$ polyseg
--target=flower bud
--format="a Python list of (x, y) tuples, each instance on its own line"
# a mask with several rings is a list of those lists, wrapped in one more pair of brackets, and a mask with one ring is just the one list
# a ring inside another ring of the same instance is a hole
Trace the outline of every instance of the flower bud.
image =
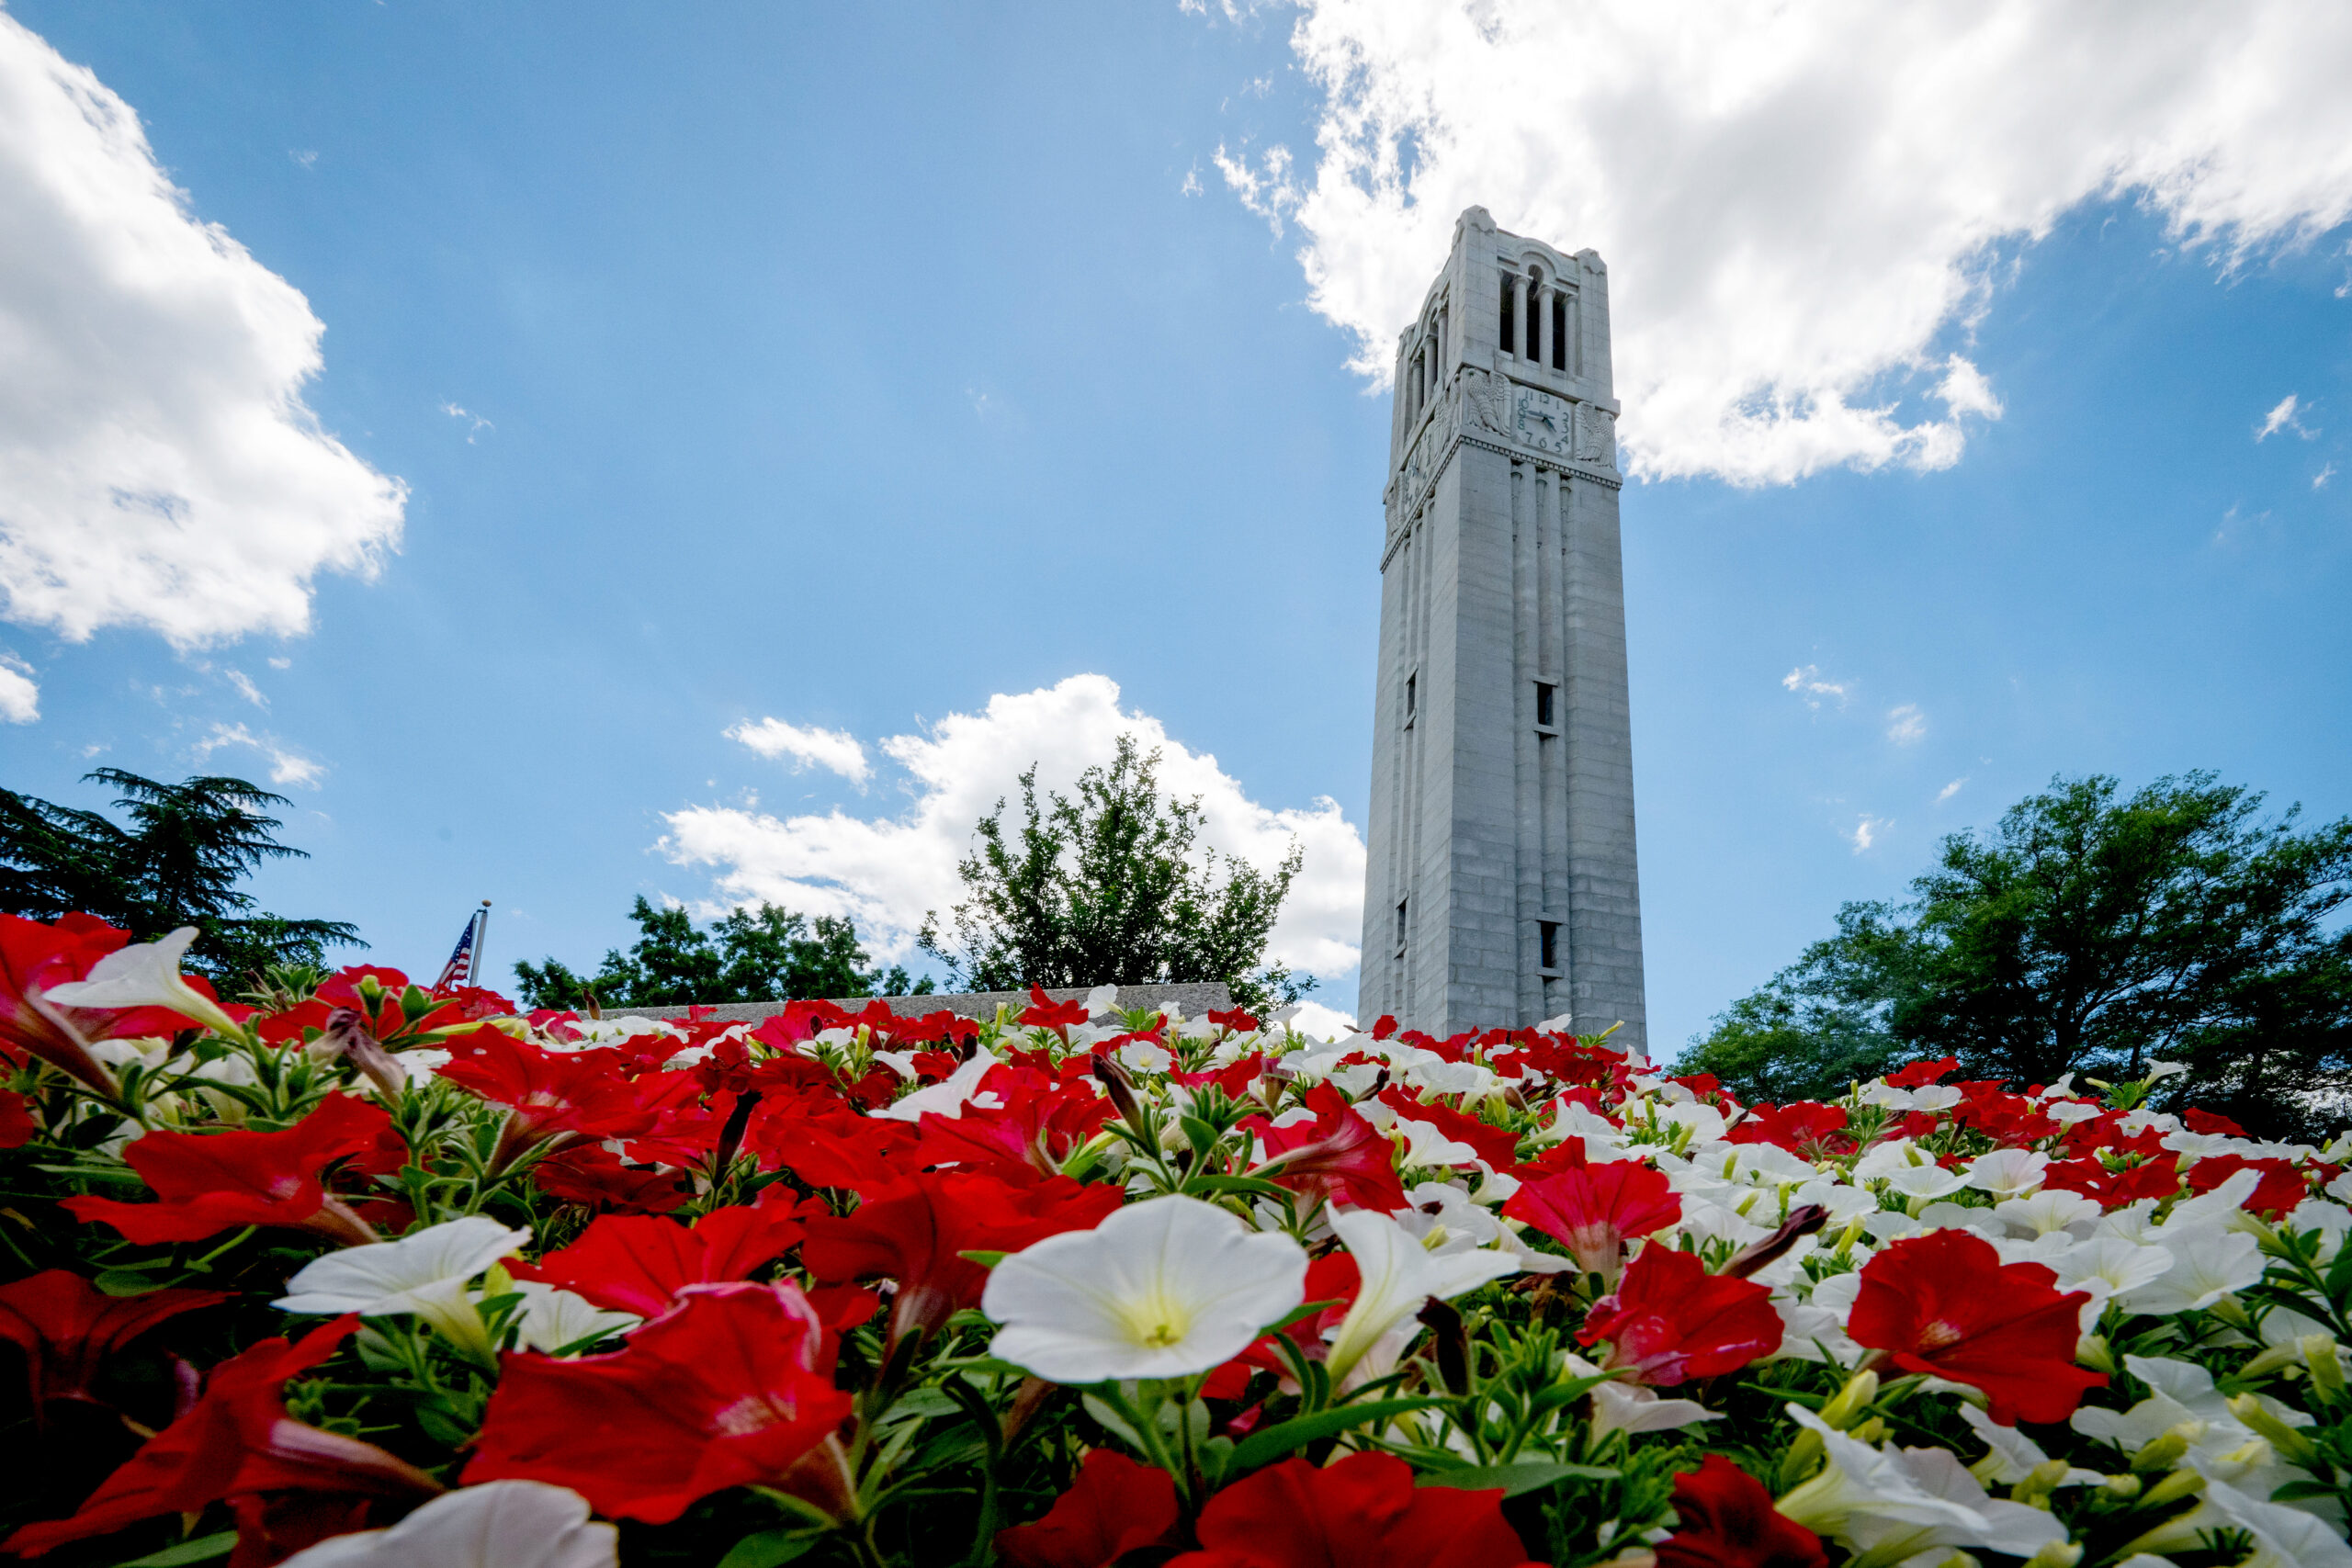
[(2129, 1501), (2139, 1496), (2143, 1489), (2143, 1483), (2138, 1476), (2127, 1473), (2110, 1475), (2105, 1478), (2104, 1490), (2113, 1498), (2120, 1501)]
[(2346, 1382), (2338, 1353), (2337, 1341), (2324, 1331), (2301, 1337), (2297, 1345), (2311, 1375), (2313, 1391), (2323, 1402), (2331, 1404), (2345, 1396)]
[(1800, 1483), (1826, 1451), (1826, 1444), (1817, 1431), (1810, 1427), (1801, 1429), (1783, 1459), (1779, 1471), (1777, 1490), (1784, 1494)]
[(2237, 1420), (2268, 1442), (2277, 1452), (2290, 1462), (2306, 1469), (2316, 1469), (2320, 1452), (2308, 1438), (2273, 1415), (2254, 1393), (2241, 1393), (2228, 1400), (2230, 1411)]
[(1874, 1445), (1883, 1441), (1888, 1435), (1890, 1429), (1884, 1419), (1873, 1416), (1852, 1428), (1849, 1435), (1858, 1441)]
[(1826, 1425), (1841, 1431), (1853, 1426), (1862, 1411), (1876, 1398), (1880, 1386), (1880, 1379), (1874, 1371), (1864, 1370), (1854, 1373), (1837, 1394), (1823, 1406), (1819, 1416)]
[(2142, 1506), (2145, 1507), (2162, 1506), (2202, 1490), (2206, 1480), (2195, 1471), (2175, 1471), (2143, 1495)]
[(2012, 1501), (2036, 1506), (2046, 1506), (2046, 1500), (2065, 1478), (2072, 1468), (2064, 1459), (2052, 1459), (2036, 1465), (2011, 1491)]
[(2112, 1377), (2119, 1371), (2110, 1348), (2103, 1337), (2094, 1335), (2082, 1337), (2077, 1348), (2076, 1359), (2078, 1363), (2093, 1371), (2099, 1371)]
[(2243, 1306), (2233, 1294), (2224, 1293), (2211, 1304), (2207, 1310), (2214, 1316), (2232, 1327), (2250, 1336), (2258, 1334), (2259, 1330)]
[(2064, 1540), (2045, 1543), (2025, 1561), (2022, 1568), (2076, 1568), (2084, 1554), (2084, 1548), (2079, 1544)]
[(2236, 1376), (2242, 1380), (2259, 1378), (2274, 1373), (2289, 1366), (2298, 1364), (2301, 1359), (2301, 1347), (2296, 1344), (2284, 1344), (2269, 1347), (2256, 1356), (2238, 1371)]
[(2187, 1454), (2193, 1436), (2201, 1436), (2202, 1423), (2190, 1422), (2177, 1425), (2143, 1447), (2131, 1460), (2131, 1468), (2134, 1472), (2143, 1473), (2171, 1470)]

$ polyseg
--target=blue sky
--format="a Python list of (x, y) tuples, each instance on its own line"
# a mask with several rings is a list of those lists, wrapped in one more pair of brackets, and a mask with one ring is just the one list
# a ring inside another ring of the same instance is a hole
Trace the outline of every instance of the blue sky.
[[(1526, 127), (1601, 123), (1594, 100), (1534, 103), (1524, 125), (1480, 98), (1484, 35), (1396, 36), (1392, 6), (1202, 12), (1172, 5), (662, 8), (333, 4), (266, 12), (16, 2), (5, 13), (130, 105), (187, 210), (251, 253), (222, 297), (251, 302), (274, 273), (323, 325), (323, 367), (299, 393), (347, 456), (294, 503), (335, 513), (340, 541), (278, 547), (267, 455), (240, 457), (216, 525), (285, 581), (277, 600), (173, 587), (107, 601), (88, 573), (12, 592), (0, 648), (38, 689), (38, 717), (0, 728), (7, 786), (88, 805), (87, 767), (277, 774), (306, 862), (265, 874), (270, 908), (356, 919), (384, 962), (433, 969), (475, 899), (492, 897), (492, 964), (552, 953), (582, 964), (624, 937), (633, 894), (703, 900), (782, 886), (868, 916), (916, 917), (970, 816), (1030, 753), (1072, 770), (1120, 723), (1143, 723), (1243, 852), (1308, 835), (1312, 908), (1286, 935), (1350, 1006), (1347, 831), (1365, 805), (1386, 397), (1349, 364), (1417, 301), (1459, 206), (1611, 259), (1633, 481), (1623, 498), (1652, 1037), (1669, 1047), (1826, 930), (1839, 900), (1896, 893), (1946, 832), (1981, 825), (2055, 773), (2216, 771), (2326, 818), (2352, 809), (2352, 303), (2333, 107), (2295, 131), (2177, 85), (2154, 38), (2139, 97), (2032, 108), (1958, 154), (1939, 127), (1990, 119), (1962, 82), (1876, 103), (1755, 153), (1691, 101), (1634, 31), (1593, 42), (1626, 63), (1605, 121), (1645, 126), (1639, 147), (1587, 135), (1532, 171)], [(0, 432), (0, 534), (34, 529), (5, 476), (38, 472), (56, 434), (21, 402)], [(2299, 39), (2253, 28), (2255, 67), (2325, 72), (2351, 62), (2342, 34)], [(1419, 122), (1329, 75), (1343, 47), (1438, 106)], [(2214, 140), (2196, 166), (2265, 176), (2165, 183), (2168, 126), (2193, 121)], [(1923, 150), (1855, 166), (1869, 115), (1895, 115)], [(1843, 77), (1891, 42), (1862, 32), (1818, 56)], [(46, 298), (0, 263), (0, 317)], [(1402, 186), (1349, 161), (1401, 146)], [(98, 286), (69, 308), (120, 320)], [(334, 570), (376, 539), (376, 574)], [(22, 144), (12, 172), (64, 164)]]

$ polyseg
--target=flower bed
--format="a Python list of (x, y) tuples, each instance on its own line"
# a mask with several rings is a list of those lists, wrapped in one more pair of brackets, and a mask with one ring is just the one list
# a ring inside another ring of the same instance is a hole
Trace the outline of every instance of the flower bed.
[(356, 968), (256, 1010), (177, 974), (184, 939), (141, 945), (83, 918), (47, 926), (0, 917), (0, 1134), (13, 1281), (0, 1287), (0, 1332), (24, 1350), (7, 1551), (70, 1562), (523, 1565), (1010, 1562), (1022, 1568), (1792, 1564), (2351, 1564), (2352, 1401), (2346, 1393), (2352, 1144), (2267, 1145), (2217, 1117), (2147, 1109), (2152, 1085), (1951, 1083), (1952, 1062), (1917, 1064), (1832, 1103), (1741, 1107), (1709, 1079), (1668, 1077), (1593, 1039), (1527, 1031), (1440, 1041), (1405, 1031), (1312, 1042), (1240, 1014), (1114, 1016), (1046, 1000), (994, 1023), (800, 1004), (756, 1027), (516, 1015), (490, 992), (427, 993), (390, 969)]

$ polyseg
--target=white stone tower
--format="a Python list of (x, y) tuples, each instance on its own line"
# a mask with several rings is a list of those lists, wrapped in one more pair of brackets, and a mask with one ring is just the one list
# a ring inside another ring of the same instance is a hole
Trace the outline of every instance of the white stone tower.
[(1566, 256), (1543, 243), (1499, 231), (1485, 209), (1472, 207), (1458, 220), (1450, 255), (1397, 349), (1386, 515), (1360, 1018), (1386, 1014), (1433, 1032), (1530, 1025), (1567, 1013), (1583, 1033), (1623, 1023), (1612, 1043), (1645, 1050), (1645, 1019), (1634, 804), (1606, 267), (1590, 249)]

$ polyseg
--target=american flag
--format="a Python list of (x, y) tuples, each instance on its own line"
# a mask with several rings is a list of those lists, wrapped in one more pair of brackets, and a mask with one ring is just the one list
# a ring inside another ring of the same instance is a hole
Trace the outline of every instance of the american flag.
[(485, 899), (481, 908), (469, 918), (444, 969), (435, 984), (435, 989), (444, 990), (458, 986), (470, 985), (478, 970), (480, 940), (482, 928), (486, 923), (490, 904)]

